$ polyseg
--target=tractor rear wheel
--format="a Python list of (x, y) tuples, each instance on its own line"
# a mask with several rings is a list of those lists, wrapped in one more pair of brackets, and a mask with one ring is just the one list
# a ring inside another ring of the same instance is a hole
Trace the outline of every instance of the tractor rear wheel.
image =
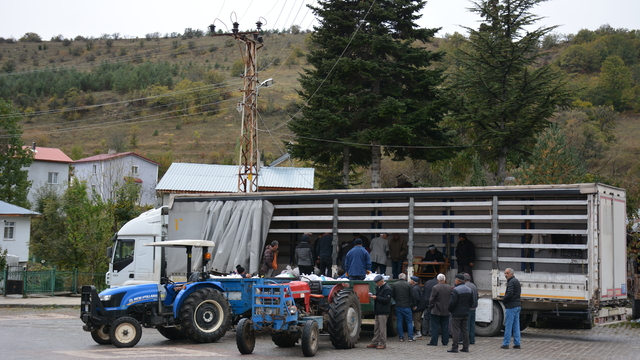
[(272, 341), (279, 347), (284, 347), (282, 348), (293, 347), (297, 343), (300, 338), (300, 333), (281, 332), (281, 333), (271, 333)]
[(112, 342), (116, 347), (121, 348), (133, 347), (138, 343), (141, 337), (142, 331), (140, 323), (134, 318), (126, 316), (125, 317), (121, 317), (115, 320), (110, 327), (110, 337)]
[(236, 341), (238, 350), (242, 354), (251, 354), (255, 347), (255, 333), (252, 321), (248, 318), (242, 318), (236, 327)]
[(99, 344), (102, 345), (107, 345), (112, 344), (112, 342), (109, 333), (109, 326), (107, 325), (100, 325), (100, 326), (96, 328), (91, 331), (91, 335), (94, 341)]
[(187, 339), (187, 337), (183, 331), (179, 328), (175, 327), (170, 327), (158, 326), (157, 328), (158, 332), (166, 338), (170, 340), (182, 340)]
[(214, 342), (220, 339), (226, 332), (230, 325), (231, 319), (230, 305), (224, 295), (217, 290), (210, 288), (202, 288), (191, 293), (184, 302), (180, 311), (180, 327), (187, 337), (198, 343), (203, 343)]
[(304, 325), (302, 332), (302, 352), (305, 357), (310, 357), (315, 356), (318, 347), (319, 327), (317, 322), (313, 320), (307, 320)]
[(355, 347), (360, 336), (361, 322), (361, 309), (358, 296), (352, 290), (342, 290), (334, 297), (329, 310), (329, 322), (328, 327), (331, 341), (334, 347), (338, 349), (349, 349)]

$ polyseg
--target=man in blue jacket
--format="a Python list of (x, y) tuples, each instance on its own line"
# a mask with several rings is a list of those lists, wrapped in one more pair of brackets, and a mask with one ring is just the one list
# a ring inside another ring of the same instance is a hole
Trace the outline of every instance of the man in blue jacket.
[(349, 280), (364, 280), (371, 266), (371, 262), (370, 255), (363, 246), (363, 241), (359, 238), (354, 239), (354, 248), (349, 251), (345, 257), (343, 267), (347, 274)]
[(458, 348), (459, 340), (462, 340), (463, 347), (460, 351), (465, 352), (469, 352), (469, 335), (468, 331), (469, 315), (470, 309), (473, 305), (473, 298), (472, 291), (464, 282), (464, 274), (457, 274), (455, 278), (455, 287), (451, 290), (451, 294), (448, 309), (451, 313), (451, 324), (453, 339), (452, 347), (446, 352), (458, 353)]

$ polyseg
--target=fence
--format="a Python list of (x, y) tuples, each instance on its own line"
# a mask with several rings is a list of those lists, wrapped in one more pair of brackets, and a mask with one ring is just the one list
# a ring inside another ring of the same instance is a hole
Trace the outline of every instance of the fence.
[(59, 271), (54, 268), (49, 270), (41, 271), (28, 271), (20, 266), (7, 266), (3, 272), (0, 272), (0, 285), (3, 295), (12, 294), (21, 294), (24, 296), (36, 294), (50, 295), (53, 296), (57, 294), (66, 293), (76, 294), (80, 293), (82, 285), (94, 285), (98, 291), (106, 289), (105, 278), (105, 273), (93, 273), (79, 272), (76, 268), (72, 271)]

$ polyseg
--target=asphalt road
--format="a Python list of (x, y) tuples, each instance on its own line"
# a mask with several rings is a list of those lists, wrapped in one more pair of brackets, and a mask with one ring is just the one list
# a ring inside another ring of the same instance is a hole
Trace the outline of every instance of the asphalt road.
[[(277, 348), (268, 335), (259, 336), (253, 355), (241, 356), (235, 344), (235, 332), (230, 331), (218, 343), (204, 344), (195, 344), (189, 341), (168, 341), (154, 329), (143, 329), (142, 339), (135, 348), (119, 349), (111, 345), (97, 345), (88, 333), (83, 331), (78, 308), (0, 308), (0, 347), (1, 359), (192, 359), (216, 357), (254, 359), (282, 359), (303, 356), (299, 345), (292, 348)], [(589, 330), (575, 328), (569, 324), (547, 324), (546, 328), (530, 328), (522, 333), (522, 349), (500, 350), (501, 338), (478, 338), (470, 353), (448, 354), (444, 346), (428, 347), (426, 338), (413, 342), (398, 342), (396, 338), (390, 339), (386, 350), (365, 349), (373, 335), (371, 327), (364, 327), (358, 347), (348, 350), (334, 350), (327, 334), (321, 336), (316, 359), (334, 359), (338, 358), (369, 359), (415, 359), (435, 356), (465, 359), (633, 359), (640, 358), (640, 328), (629, 324), (602, 326)]]

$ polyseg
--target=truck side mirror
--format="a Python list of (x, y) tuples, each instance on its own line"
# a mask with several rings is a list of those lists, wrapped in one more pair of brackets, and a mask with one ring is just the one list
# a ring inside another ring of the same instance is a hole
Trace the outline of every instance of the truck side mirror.
[(108, 247), (107, 250), (107, 254), (106, 254), (108, 258), (112, 258), (113, 250), (113, 248), (112, 247)]

